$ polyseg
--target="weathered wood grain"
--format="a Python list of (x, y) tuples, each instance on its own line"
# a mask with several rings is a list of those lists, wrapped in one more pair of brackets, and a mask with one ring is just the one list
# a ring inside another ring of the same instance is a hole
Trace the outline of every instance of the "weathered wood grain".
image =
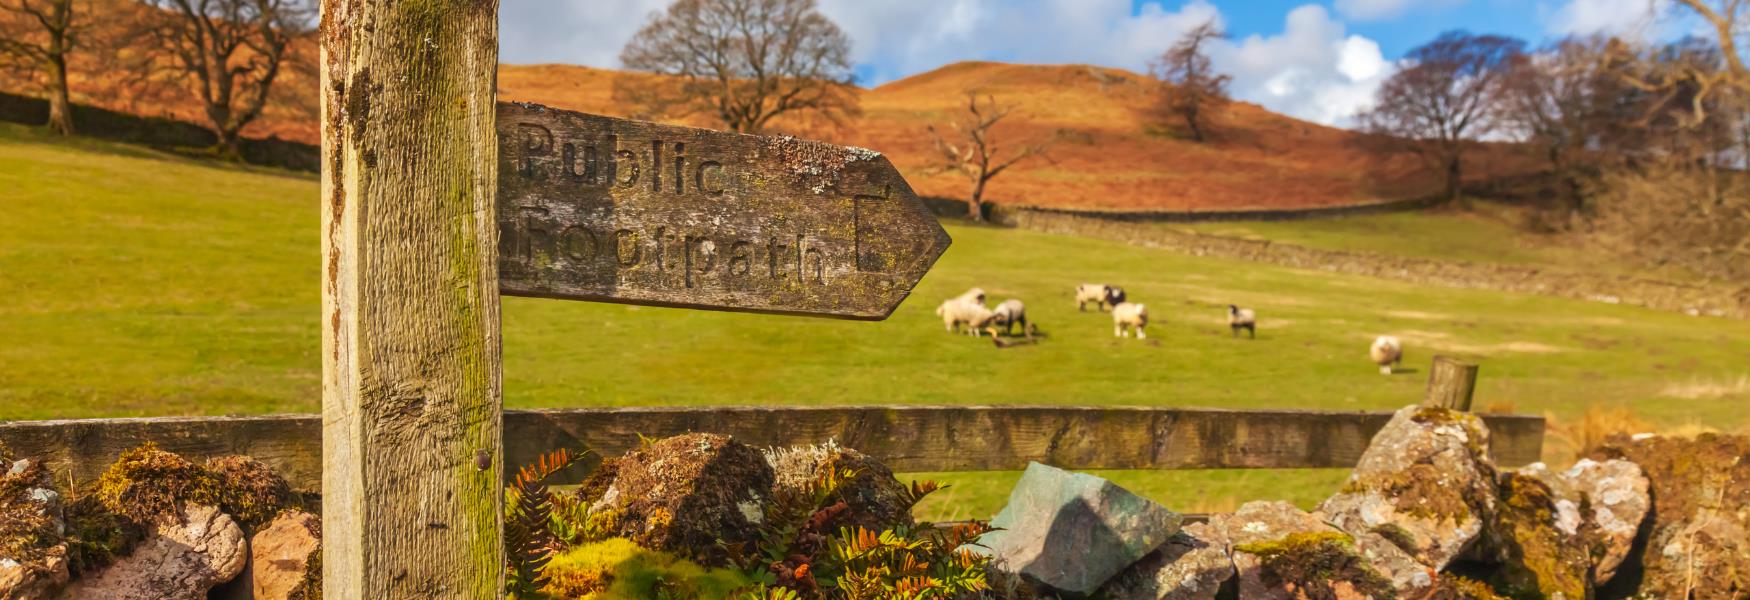
[(502, 103), (498, 106), (500, 283), (503, 294), (624, 303), (881, 320), (891, 313), (950, 243), (947, 234), (891, 163), (877, 152), (782, 137), (757, 136), (609, 118), (523, 103)]
[(1427, 391), (1423, 405), (1447, 408), (1460, 411), (1470, 411), (1479, 370), (1478, 365), (1440, 354), (1433, 359)]
[(329, 0), (322, 3), (322, 108), (323, 386), (324, 592), (327, 599), (503, 598), (500, 344), (494, 194), (496, 188), (495, 83), (498, 52), (496, 0), (424, 0), (416, 2)]
[[(1002, 407), (903, 407), (821, 408), (662, 408), (506, 411), (505, 454), (512, 465), (532, 462), (539, 453), (562, 447), (591, 448), (600, 456), (616, 456), (638, 445), (638, 435), (663, 436), (692, 431), (727, 433), (758, 446), (810, 444), (833, 439), (882, 459), (901, 472), (1017, 470), (1034, 460), (1072, 469), (1293, 468), (1353, 466), (1374, 433), (1389, 420), (1390, 412), (1243, 411), (1157, 408)], [(57, 468), (81, 481), (91, 481), (121, 452), (148, 440), (198, 458), (233, 453), (251, 454), (273, 465), (302, 488), (313, 489), (320, 481), (320, 422), (316, 416), (271, 416), (265, 417), (141, 419), (15, 422), (0, 424), (0, 441), (22, 455), (47, 456)], [(1521, 465), (1540, 460), (1544, 421), (1538, 416), (1481, 415), (1491, 429), (1494, 455), (1503, 465)], [(575, 483), (587, 465), (563, 478)]]

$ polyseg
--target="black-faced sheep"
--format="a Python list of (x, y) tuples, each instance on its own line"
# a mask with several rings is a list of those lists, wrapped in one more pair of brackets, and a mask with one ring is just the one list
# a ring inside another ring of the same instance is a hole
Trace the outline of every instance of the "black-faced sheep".
[(1229, 305), (1228, 316), (1230, 327), (1235, 338), (1242, 329), (1247, 331), (1250, 338), (1255, 339), (1256, 316), (1253, 310), (1239, 308), (1235, 305)]
[(994, 309), (988, 326), (992, 328), (993, 337), (995, 333), (995, 327), (1002, 326), (1004, 335), (1013, 335), (1013, 326), (1020, 325), (1024, 334), (1028, 333), (1028, 323), (1026, 318), (1024, 304), (1018, 299), (1009, 299), (1001, 303)]
[(1085, 311), (1086, 303), (1094, 303), (1099, 311), (1123, 303), (1126, 299), (1126, 294), (1122, 288), (1103, 284), (1081, 284), (1076, 289), (1076, 300), (1079, 311)]
[(1391, 336), (1380, 336), (1372, 344), (1370, 348), (1370, 357), (1380, 368), (1381, 373), (1387, 375), (1392, 374), (1394, 365), (1401, 365), (1403, 353), (1402, 345), (1398, 338)]
[(1121, 303), (1114, 306), (1111, 312), (1113, 318), (1115, 337), (1128, 337), (1131, 330), (1135, 331), (1135, 336), (1139, 339), (1146, 339), (1145, 328), (1148, 322), (1148, 314), (1144, 305), (1131, 303)]

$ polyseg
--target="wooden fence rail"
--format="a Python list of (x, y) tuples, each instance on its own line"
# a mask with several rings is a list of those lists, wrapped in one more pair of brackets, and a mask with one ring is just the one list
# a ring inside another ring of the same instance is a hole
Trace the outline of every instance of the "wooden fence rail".
[[(1171, 469), (1351, 467), (1391, 414), (1378, 412), (1257, 411), (1173, 408), (880, 406), (876, 407), (773, 408), (703, 407), (506, 411), (504, 424), (505, 458), (511, 466), (526, 464), (543, 452), (563, 447), (593, 449), (596, 456), (616, 456), (639, 445), (639, 435), (658, 437), (694, 431), (730, 434), (756, 447), (813, 444), (833, 439), (877, 457), (899, 472), (1017, 470), (1033, 460), (1071, 469)], [(321, 486), (322, 425), (317, 415), (23, 421), (0, 423), (0, 441), (17, 455), (44, 457), (56, 471), (78, 482), (92, 482), (121, 452), (148, 441), (195, 459), (230, 454), (248, 454), (268, 463), (301, 489), (314, 490)], [(1491, 431), (1492, 452), (1501, 464), (1518, 465), (1540, 460), (1545, 419), (1531, 416), (1482, 415)], [(588, 463), (563, 477), (565, 482), (578, 482), (594, 464)], [(409, 446), (404, 452), (428, 451)]]

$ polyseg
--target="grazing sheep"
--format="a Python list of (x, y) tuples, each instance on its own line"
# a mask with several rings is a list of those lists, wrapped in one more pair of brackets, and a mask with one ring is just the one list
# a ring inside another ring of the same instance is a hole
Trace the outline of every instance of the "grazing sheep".
[(1075, 293), (1079, 311), (1085, 311), (1086, 303), (1095, 303), (1098, 310), (1104, 310), (1108, 307), (1123, 303), (1126, 297), (1124, 291), (1120, 288), (1103, 284), (1084, 284), (1077, 286)]
[(1115, 307), (1126, 302), (1127, 298), (1126, 292), (1122, 288), (1115, 286), (1106, 286), (1105, 295), (1105, 303), (1109, 306)]
[(1238, 332), (1242, 329), (1247, 330), (1250, 338), (1255, 339), (1255, 332), (1256, 320), (1254, 311), (1250, 309), (1243, 309), (1239, 308), (1235, 305), (1229, 305), (1228, 317), (1233, 336), (1237, 338)]
[(946, 300), (936, 309), (936, 314), (941, 317), (947, 331), (951, 333), (957, 333), (959, 325), (963, 324), (967, 325), (967, 334), (979, 336), (978, 330), (991, 320), (993, 312), (981, 303), (976, 303), (966, 298), (962, 297)]
[(1115, 328), (1115, 337), (1128, 337), (1130, 329), (1134, 331), (1138, 339), (1146, 339), (1145, 328), (1148, 322), (1148, 315), (1144, 304), (1122, 303), (1113, 307), (1111, 312)]
[(980, 288), (974, 287), (953, 299), (963, 301), (983, 306), (986, 300), (986, 292)]
[(1401, 365), (1403, 352), (1401, 342), (1395, 336), (1379, 336), (1370, 347), (1370, 356), (1375, 363), (1380, 366), (1380, 373), (1387, 375), (1392, 374), (1393, 365)]
[(1003, 335), (1012, 335), (1014, 325), (1021, 325), (1024, 334), (1028, 332), (1028, 323), (1026, 318), (1024, 304), (1018, 299), (1009, 299), (999, 304), (992, 312), (991, 320), (985, 325), (990, 328), (995, 337), (995, 326), (1003, 326)]

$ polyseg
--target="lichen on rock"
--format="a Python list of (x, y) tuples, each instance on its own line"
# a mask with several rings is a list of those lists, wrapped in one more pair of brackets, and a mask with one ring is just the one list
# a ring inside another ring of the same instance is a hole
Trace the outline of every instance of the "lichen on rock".
[(808, 488), (816, 482), (824, 469), (849, 470), (855, 475), (838, 489), (833, 500), (845, 502), (846, 510), (836, 512), (833, 518), (819, 527), (822, 531), (835, 531), (847, 527), (859, 527), (873, 531), (883, 531), (894, 527), (913, 524), (907, 487), (884, 464), (858, 451), (842, 447), (831, 441), (820, 445), (766, 450), (764, 454), (774, 473), (774, 484), (770, 498)]
[(1495, 467), (1488, 453), (1488, 430), (1475, 415), (1445, 409), (1413, 406), (1399, 410), (1372, 440), (1344, 488), (1319, 506), (1337, 527), (1355, 536), (1379, 535), (1431, 569), (1443, 569), (1468, 548), (1482, 532), (1495, 500)]
[(53, 490), (51, 478), (39, 461), (25, 459), (13, 460), (0, 453), (0, 598), (11, 600), (46, 598), (66, 584), (70, 576), (67, 557), (68, 547), (65, 541), (65, 525), (60, 495)]
[(617, 510), (617, 533), (650, 548), (668, 551), (710, 566), (723, 566), (727, 559), (723, 544), (750, 543), (759, 534), (761, 511), (774, 480), (772, 469), (760, 451), (723, 435), (694, 433), (665, 438), (615, 460), (613, 481), (590, 508), (592, 515)]
[(1536, 477), (1520, 473), (1509, 473), (1502, 476), (1500, 485), (1501, 495), (1489, 534), (1489, 545), (1497, 554), (1494, 558), (1501, 563), (1498, 586), (1511, 596), (1520, 597), (1565, 598), (1569, 600), (1589, 599), (1592, 588), (1590, 546), (1577, 524), (1568, 526), (1560, 515), (1559, 501), (1549, 484)]
[(1750, 587), (1750, 493), (1750, 436), (1705, 434), (1694, 437), (1646, 436), (1614, 437), (1588, 455), (1596, 462), (1622, 458), (1639, 466), (1649, 482), (1652, 504), (1649, 522), (1642, 524), (1644, 551), (1632, 553), (1619, 570), (1636, 572), (1634, 577), (1617, 576), (1606, 591), (1607, 595), (1625, 595), (1636, 592), (1653, 597), (1736, 598)]

